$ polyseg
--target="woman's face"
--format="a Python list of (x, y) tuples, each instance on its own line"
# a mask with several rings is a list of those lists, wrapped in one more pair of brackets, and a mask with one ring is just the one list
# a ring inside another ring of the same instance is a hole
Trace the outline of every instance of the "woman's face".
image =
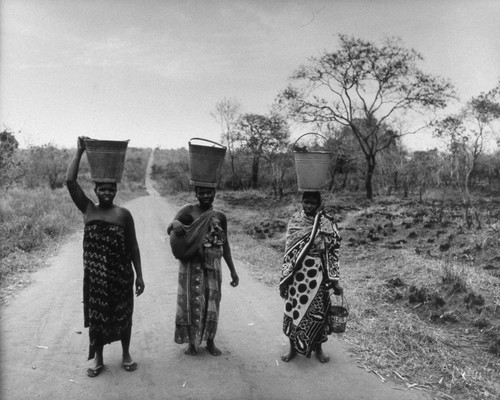
[(196, 196), (202, 209), (207, 209), (211, 207), (215, 197), (215, 189), (209, 188), (205, 188), (201, 187), (196, 189)]
[(318, 199), (314, 197), (305, 196), (302, 200), (302, 205), (304, 213), (308, 216), (314, 216), (316, 213), (320, 205)]
[(116, 185), (111, 183), (102, 183), (96, 185), (95, 190), (98, 200), (100, 205), (104, 207), (110, 207), (113, 203), (113, 201), (116, 195), (117, 191)]

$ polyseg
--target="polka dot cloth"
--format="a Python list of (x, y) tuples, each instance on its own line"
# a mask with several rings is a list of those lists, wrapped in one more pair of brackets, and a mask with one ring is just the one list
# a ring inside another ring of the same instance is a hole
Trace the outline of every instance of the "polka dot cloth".
[(315, 297), (319, 289), (322, 279), (322, 269), (320, 259), (311, 257), (306, 255), (303, 262), (301, 269), (295, 274), (293, 282), (289, 287), (288, 296), (285, 305), (285, 314), (292, 318), (296, 326), (307, 311), (312, 301)]

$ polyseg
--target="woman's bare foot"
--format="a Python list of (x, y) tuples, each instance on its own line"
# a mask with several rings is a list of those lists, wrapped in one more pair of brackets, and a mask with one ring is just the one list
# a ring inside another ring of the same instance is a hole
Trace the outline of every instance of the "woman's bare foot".
[(287, 362), (288, 362), (294, 358), (297, 354), (296, 350), (292, 347), (291, 346), (288, 353), (281, 356), (282, 361)]
[(186, 349), (185, 348), (184, 354), (189, 355), (197, 355), (198, 351), (196, 346), (190, 343)]
[(318, 344), (316, 347), (316, 356), (321, 363), (327, 363), (330, 359), (323, 351), (321, 344)]
[(207, 342), (206, 349), (214, 356), (218, 356), (222, 354), (222, 352), (215, 346), (214, 341), (213, 339), (208, 339)]

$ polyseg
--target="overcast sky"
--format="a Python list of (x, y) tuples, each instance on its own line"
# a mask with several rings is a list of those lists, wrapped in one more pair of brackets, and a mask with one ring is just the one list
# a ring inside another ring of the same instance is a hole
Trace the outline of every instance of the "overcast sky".
[[(349, 34), (364, 39), (378, 41), (388, 36), (399, 36), (405, 45), (419, 51), (425, 59), (421, 66), (425, 71), (451, 79), (463, 100), (495, 87), (500, 77), (500, 0), (298, 0), (294, 1), (278, 0), (195, 0), (1, 0), (0, 119), (2, 127), (21, 134), (15, 135), (22, 145), (50, 143), (73, 148), (79, 135), (116, 140), (130, 139), (130, 146), (173, 148), (185, 147), (189, 139), (196, 136), (219, 141), (220, 128), (210, 114), (222, 98), (233, 98), (241, 103), (243, 112), (266, 114), (278, 92), (286, 87), (288, 76), (309, 57), (337, 49), (337, 33)], [(418, 149), (430, 145), (425, 136), (418, 136), (409, 143)]]

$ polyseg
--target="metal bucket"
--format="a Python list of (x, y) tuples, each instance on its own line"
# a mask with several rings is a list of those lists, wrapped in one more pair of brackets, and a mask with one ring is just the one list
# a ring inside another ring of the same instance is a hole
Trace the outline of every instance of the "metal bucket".
[[(191, 185), (198, 186), (215, 188), (217, 185), (219, 172), (223, 165), (226, 151), (226, 148), (220, 144), (206, 139), (198, 138), (192, 138), (189, 142), (189, 168), (190, 178), (189, 182)], [(191, 143), (193, 140), (205, 141), (211, 143), (211, 145), (203, 145)]]
[(349, 311), (347, 303), (343, 295), (341, 305), (335, 305), (335, 300), (333, 300), (334, 295), (332, 293), (330, 296), (331, 302), (327, 318), (328, 318), (329, 333), (341, 333), (345, 332)]
[(90, 169), (91, 177), (92, 181), (97, 182), (120, 182), (123, 172), (128, 141), (101, 140), (86, 138), (83, 139)]
[(326, 140), (323, 136), (315, 133), (306, 133), (297, 139), (294, 145), (294, 157), (297, 180), (298, 188), (301, 191), (318, 191), (329, 183), (330, 177), (329, 171), (332, 152), (326, 151), (309, 151), (305, 149), (301, 151), (295, 150), (297, 147), (297, 141), (306, 135), (313, 134), (320, 136)]
[(341, 333), (345, 332), (348, 316), (348, 311), (345, 307), (339, 306), (331, 306), (328, 316), (328, 322), (330, 329), (330, 333)]

